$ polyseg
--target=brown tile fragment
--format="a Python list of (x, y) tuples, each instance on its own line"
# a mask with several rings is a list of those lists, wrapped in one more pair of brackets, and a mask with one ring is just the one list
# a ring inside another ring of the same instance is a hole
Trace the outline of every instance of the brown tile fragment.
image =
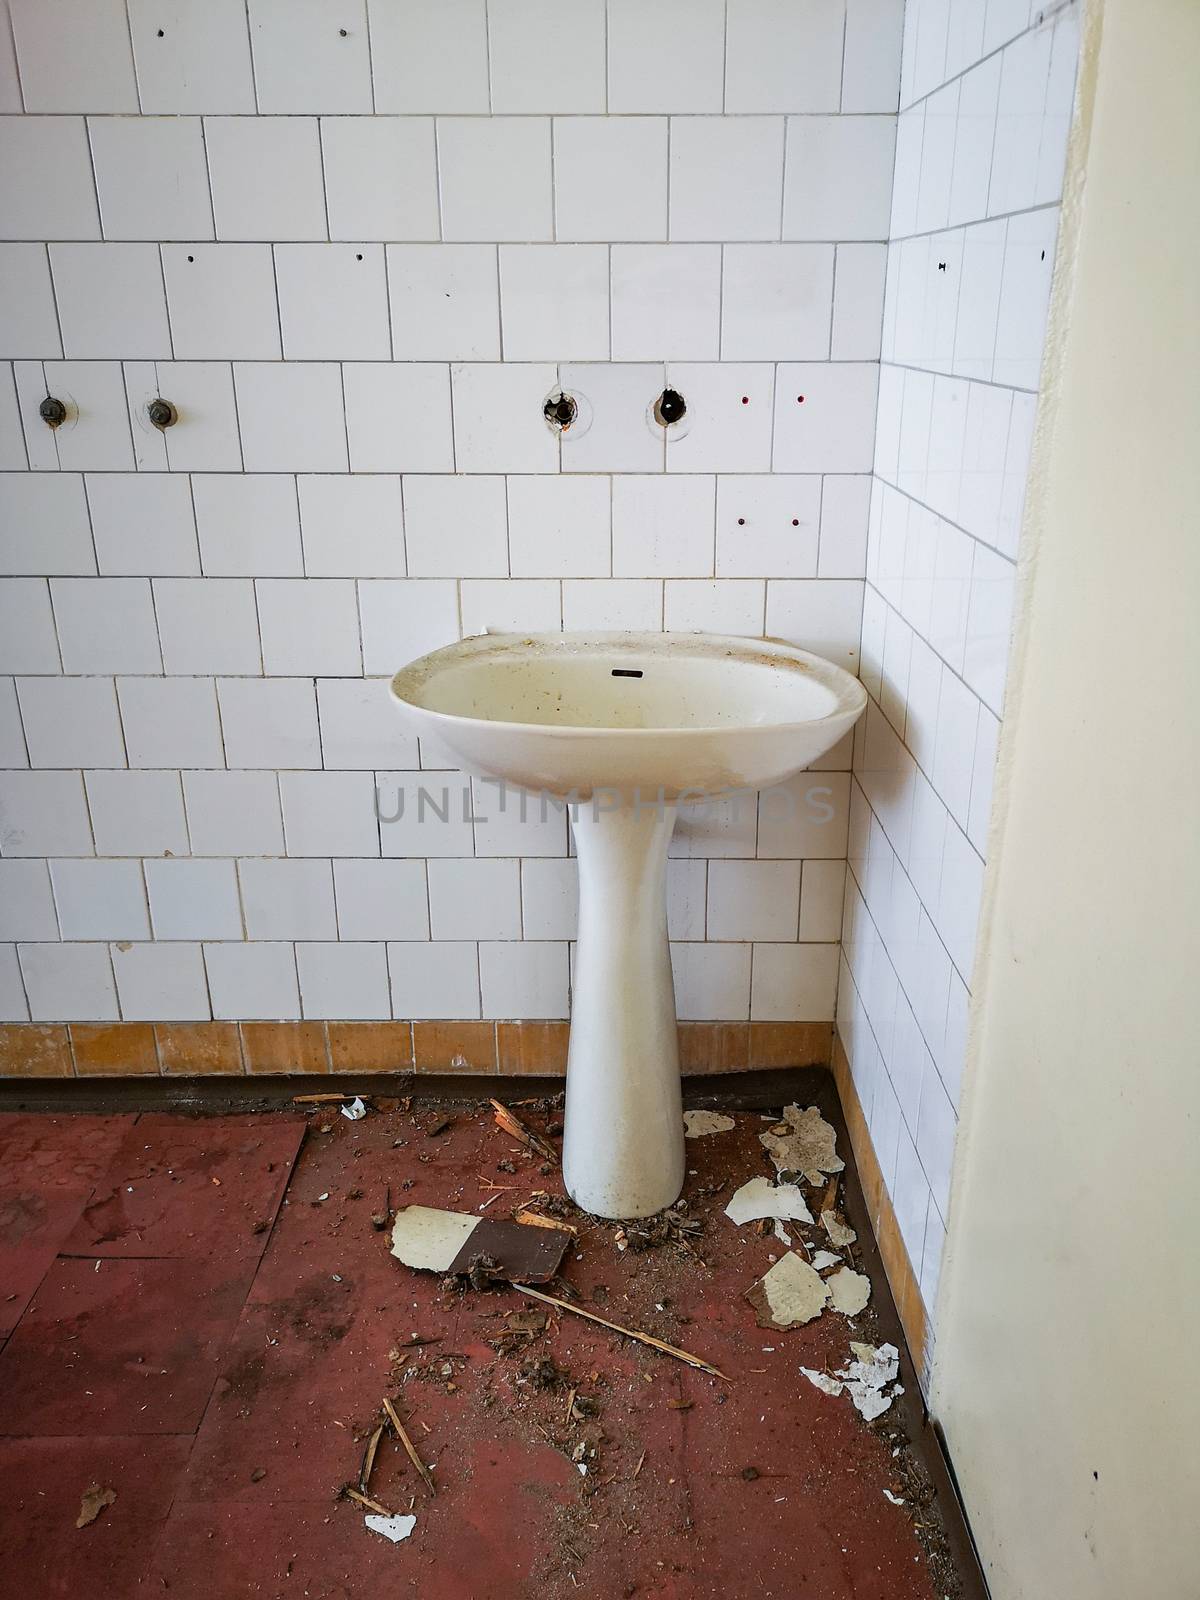
[(410, 1072), (413, 1066), (412, 1025), (405, 1021), (381, 1021), (377, 1022), (328, 1022), (327, 1027), (332, 1071), (336, 1073), (375, 1073)]
[(566, 1071), (570, 1024), (564, 1021), (523, 1021), (497, 1023), (497, 1049), (500, 1075), (542, 1075), (563, 1076)]
[(680, 1022), (678, 1029), (680, 1068), (684, 1075), (745, 1071), (749, 1058), (749, 1024), (745, 1022), (705, 1022)]
[(74, 1075), (66, 1025), (57, 1024), (13, 1024), (0, 1026), (0, 1077), (36, 1078), (69, 1077)]
[(422, 1021), (413, 1023), (414, 1051), (417, 1073), (496, 1073), (496, 1023), (480, 1021)]
[(828, 1066), (831, 1059), (833, 1024), (828, 1022), (789, 1021), (785, 1022), (750, 1022), (749, 1067), (754, 1068), (779, 1068), (821, 1065)]
[(242, 1022), (241, 1029), (245, 1069), (248, 1074), (329, 1074), (329, 1064), (325, 1024), (318, 1021), (276, 1021), (272, 1022)]
[(241, 1042), (237, 1024), (232, 1022), (199, 1022), (195, 1023), (161, 1023), (155, 1025), (161, 1072), (165, 1075), (181, 1076), (241, 1075), (243, 1071)]
[(148, 1023), (131, 1023), (105, 1024), (71, 1023), (69, 1030), (77, 1076), (115, 1076), (158, 1075), (159, 1067), (153, 1026)]

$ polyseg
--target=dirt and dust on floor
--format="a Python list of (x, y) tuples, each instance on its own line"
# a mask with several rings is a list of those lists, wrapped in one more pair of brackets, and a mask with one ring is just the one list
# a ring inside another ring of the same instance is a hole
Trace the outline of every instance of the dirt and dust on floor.
[(285, 1112), (228, 1117), (0, 1115), (0, 1553), (30, 1595), (187, 1600), (351, 1600), (409, 1594), (432, 1600), (555, 1600), (575, 1594), (653, 1600), (936, 1600), (965, 1593), (949, 1551), (925, 1437), (915, 1438), (912, 1370), (879, 1321), (887, 1288), (847, 1216), (845, 1157), (829, 1121), (804, 1103), (769, 1113), (689, 1113), (685, 1192), (673, 1208), (637, 1222), (602, 1221), (579, 1211), (565, 1194), (559, 1165), (560, 1099), (446, 1105), (367, 1096), (308, 1100)]

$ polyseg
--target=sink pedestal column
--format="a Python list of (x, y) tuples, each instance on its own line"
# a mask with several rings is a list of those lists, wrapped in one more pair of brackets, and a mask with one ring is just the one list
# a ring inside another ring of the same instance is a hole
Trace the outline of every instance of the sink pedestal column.
[(605, 809), (613, 799), (602, 794), (595, 802), (581, 802), (571, 818), (579, 869), (579, 913), (567, 1079), (563, 1166), (567, 1192), (588, 1213), (624, 1220), (649, 1215), (676, 1201), (682, 1189), (685, 1157), (674, 992), (667, 933), (666, 898), (667, 852), (675, 821), (675, 805), (648, 801)]

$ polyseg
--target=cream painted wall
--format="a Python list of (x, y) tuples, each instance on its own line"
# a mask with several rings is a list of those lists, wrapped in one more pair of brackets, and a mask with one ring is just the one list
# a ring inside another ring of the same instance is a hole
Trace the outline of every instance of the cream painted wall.
[(964, 1102), (941, 1292), (933, 1395), (997, 1600), (1185, 1600), (1200, 1586), (1195, 1506), (1200, 1498), (1200, 1386), (1195, 1371), (1200, 1313), (1200, 1030), (1196, 1009), (1200, 870), (1197, 604), (1200, 600), (1200, 193), (1200, 6), (1189, 0), (1093, 0), (1083, 47), (1081, 117), (1069, 163), (1062, 249), (1022, 559), (1023, 586), (1004, 723)]

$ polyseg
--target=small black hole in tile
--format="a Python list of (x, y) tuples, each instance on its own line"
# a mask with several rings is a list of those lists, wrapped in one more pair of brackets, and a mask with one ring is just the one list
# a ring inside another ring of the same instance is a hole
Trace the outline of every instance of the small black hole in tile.
[(795, 527), (799, 526), (799, 518), (792, 518), (792, 526)]
[(802, 404), (805, 402), (805, 395), (797, 395), (797, 403)]
[(745, 523), (745, 518), (740, 516), (737, 520), (738, 525), (742, 527)]

